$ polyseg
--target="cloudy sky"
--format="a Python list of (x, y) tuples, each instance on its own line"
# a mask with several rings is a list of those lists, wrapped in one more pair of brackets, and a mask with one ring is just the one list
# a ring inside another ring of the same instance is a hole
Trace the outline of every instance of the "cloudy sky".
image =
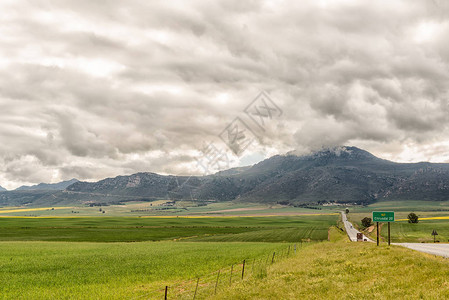
[[(200, 161), (208, 153), (226, 153), (230, 166), (246, 165), (276, 154), (295, 150), (302, 152), (338, 145), (358, 146), (384, 158), (399, 161), (449, 161), (449, 4), (442, 0), (412, 1), (313, 0), (309, 1), (205, 1), (87, 1), (73, 0), (41, 1), (1, 0), (0, 5), (0, 185), (9, 189), (25, 184), (60, 181), (73, 178), (92, 180), (144, 171), (166, 174), (202, 174)], [(236, 150), (225, 141), (236, 122), (256, 139)], [(247, 111), (259, 107), (259, 116)], [(256, 98), (262, 90), (266, 92), (264, 99)]]

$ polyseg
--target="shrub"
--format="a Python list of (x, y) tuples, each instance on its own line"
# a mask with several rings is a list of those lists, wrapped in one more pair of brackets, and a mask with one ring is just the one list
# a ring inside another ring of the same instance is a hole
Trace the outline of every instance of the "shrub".
[(361, 220), (362, 224), (362, 226), (366, 227), (364, 228), (371, 226), (372, 222), (372, 219), (368, 217), (366, 217)]
[(414, 213), (410, 213), (408, 216), (408, 223), (418, 223), (419, 221), (418, 219), (420, 218)]

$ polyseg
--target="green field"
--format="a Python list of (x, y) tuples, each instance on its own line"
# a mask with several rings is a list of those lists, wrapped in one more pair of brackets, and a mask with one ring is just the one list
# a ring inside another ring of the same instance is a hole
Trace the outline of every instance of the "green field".
[[(172, 295), (191, 293), (193, 280), (200, 276), (203, 281), (201, 287), (202, 298), (210, 294), (216, 276), (209, 273), (222, 269), (222, 275), (231, 279), (230, 266), (241, 269), (243, 260), (247, 260), (248, 276), (263, 265), (271, 262), (273, 253), (286, 255), (286, 249), (294, 243), (301, 245), (305, 242), (327, 240), (329, 227), (336, 224), (339, 215), (316, 215), (312, 216), (261, 217), (137, 218), (118, 217), (30, 218), (0, 218), (0, 296), (7, 299), (25, 298), (30, 299), (84, 299), (101, 298), (108, 299), (149, 298), (159, 296), (165, 285), (175, 286), (181, 282), (183, 288), (177, 291), (171, 290)], [(219, 287), (226, 286), (227, 278)], [(238, 273), (233, 276), (238, 279)]]
[(367, 213), (369, 214), (373, 211), (378, 211), (382, 210), (399, 212), (403, 215), (413, 211), (425, 212), (429, 214), (445, 214), (449, 215), (449, 201), (387, 201), (381, 201), (365, 206), (359, 206), (349, 207), (350, 213)]
[(176, 280), (195, 278), (245, 259), (259, 257), (285, 247), (283, 244), (267, 243), (186, 243), (164, 242), (119, 243), (40, 242), (0, 242), (0, 294), (3, 298), (16, 299), (20, 298), (33, 299), (59, 299), (70, 298), (83, 299), (102, 298), (106, 299), (117, 298), (127, 298), (148, 295), (155, 289), (159, 289)]
[(203, 241), (240, 241), (263, 242), (297, 242), (304, 239), (317, 240), (326, 240), (328, 228), (336, 223), (339, 215), (324, 215), (314, 216), (261, 217), (205, 217), (197, 218), (131, 218), (127, 217), (117, 218), (97, 218), (91, 217), (69, 218), (0, 218), (0, 240), (7, 241), (72, 241), (115, 242), (153, 241), (183, 239), (181, 240), (197, 239)]
[[(431, 279), (437, 284), (446, 286), (448, 262), (406, 249), (384, 246), (377, 248), (370, 243), (348, 243), (346, 235), (334, 226), (341, 226), (338, 214), (328, 214), (343, 207), (328, 207), (311, 215), (273, 216), (179, 216), (143, 217), (127, 216), (115, 217), (106, 215), (66, 217), (62, 212), (66, 209), (40, 210), (46, 214), (56, 213), (61, 215), (50, 217), (0, 217), (0, 296), (6, 299), (90, 299), (94, 298), (115, 299), (161, 299), (165, 285), (169, 286), (170, 298), (192, 299), (197, 278), (201, 277), (197, 298), (250, 299), (344, 298), (355, 299), (366, 296), (380, 298), (427, 297), (418, 285)], [(449, 240), (449, 219), (443, 220), (422, 220), (417, 224), (409, 224), (405, 221), (395, 222), (392, 226), (393, 242), (416, 241), (431, 241), (430, 232), (435, 228), (439, 234), (438, 239), (442, 242)], [(349, 218), (357, 225), (364, 216), (370, 216), (373, 210), (397, 210), (396, 219), (405, 218), (412, 208), (422, 217), (449, 216), (443, 205), (423, 207), (415, 203), (397, 202), (382, 206), (378, 203), (368, 207), (350, 207)], [(429, 294), (431, 299), (448, 297), (448, 287)], [(247, 264), (245, 281), (240, 280), (244, 259)], [(237, 209), (250, 209), (243, 214), (254, 212), (254, 205)], [(292, 257), (293, 252), (292, 244), (298, 244), (298, 253)], [(418, 274), (410, 271), (416, 265), (420, 266)], [(213, 290), (217, 281), (218, 287), (216, 297)], [(274, 254), (276, 263), (271, 265)], [(222, 206), (224, 210), (233, 208)], [(434, 269), (434, 277), (429, 276)]]
[[(440, 242), (447, 243), (449, 242), (449, 220), (423, 220), (416, 224), (410, 224), (405, 221), (396, 222), (391, 225), (391, 242), (432, 242), (435, 240), (431, 234), (433, 230), (436, 230), (438, 234), (435, 239)], [(384, 240), (386, 240), (388, 236), (385, 225), (381, 230), (381, 235)]]

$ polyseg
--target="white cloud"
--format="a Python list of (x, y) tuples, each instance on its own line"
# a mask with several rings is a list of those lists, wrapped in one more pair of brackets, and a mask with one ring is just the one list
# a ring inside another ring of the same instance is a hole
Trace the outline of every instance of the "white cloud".
[(268, 124), (259, 143), (254, 145), (244, 154), (247, 158), (268, 156), (294, 149), (308, 150), (325, 146), (351, 144), (365, 148), (377, 155), (401, 161), (448, 161), (449, 113), (448, 71), (449, 49), (446, 39), (449, 33), (447, 5), (440, 1), (357, 1), (213, 1), (133, 1), (109, 3), (66, 0), (50, 3), (45, 0), (25, 1), (1, 1), (0, 7), (0, 185), (10, 188), (23, 184), (69, 179), (96, 180), (105, 177), (147, 170), (166, 174), (199, 173), (194, 159), (204, 143), (219, 142), (218, 134), (237, 116), (244, 117), (243, 110), (261, 90), (267, 90), (284, 112), (281, 118)]

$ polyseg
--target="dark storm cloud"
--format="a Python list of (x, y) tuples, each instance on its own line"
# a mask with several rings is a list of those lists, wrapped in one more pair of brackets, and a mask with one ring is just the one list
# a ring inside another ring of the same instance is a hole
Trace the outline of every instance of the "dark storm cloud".
[(449, 102), (449, 47), (445, 38), (449, 33), (448, 5), (443, 1), (385, 1), (369, 2), (352, 0), (294, 1), (154, 1), (35, 1), (7, 1), (0, 3), (0, 185), (11, 188), (22, 184), (75, 178), (89, 180), (141, 171), (168, 173), (200, 173), (194, 159), (207, 142), (220, 142), (217, 136), (234, 118), (243, 114), (243, 110), (261, 90), (266, 90), (283, 111), (282, 117), (268, 124), (259, 143), (247, 151), (260, 151), (268, 155), (286, 152), (293, 148), (303, 151), (329, 146), (355, 144), (382, 156), (400, 160), (449, 160)]

